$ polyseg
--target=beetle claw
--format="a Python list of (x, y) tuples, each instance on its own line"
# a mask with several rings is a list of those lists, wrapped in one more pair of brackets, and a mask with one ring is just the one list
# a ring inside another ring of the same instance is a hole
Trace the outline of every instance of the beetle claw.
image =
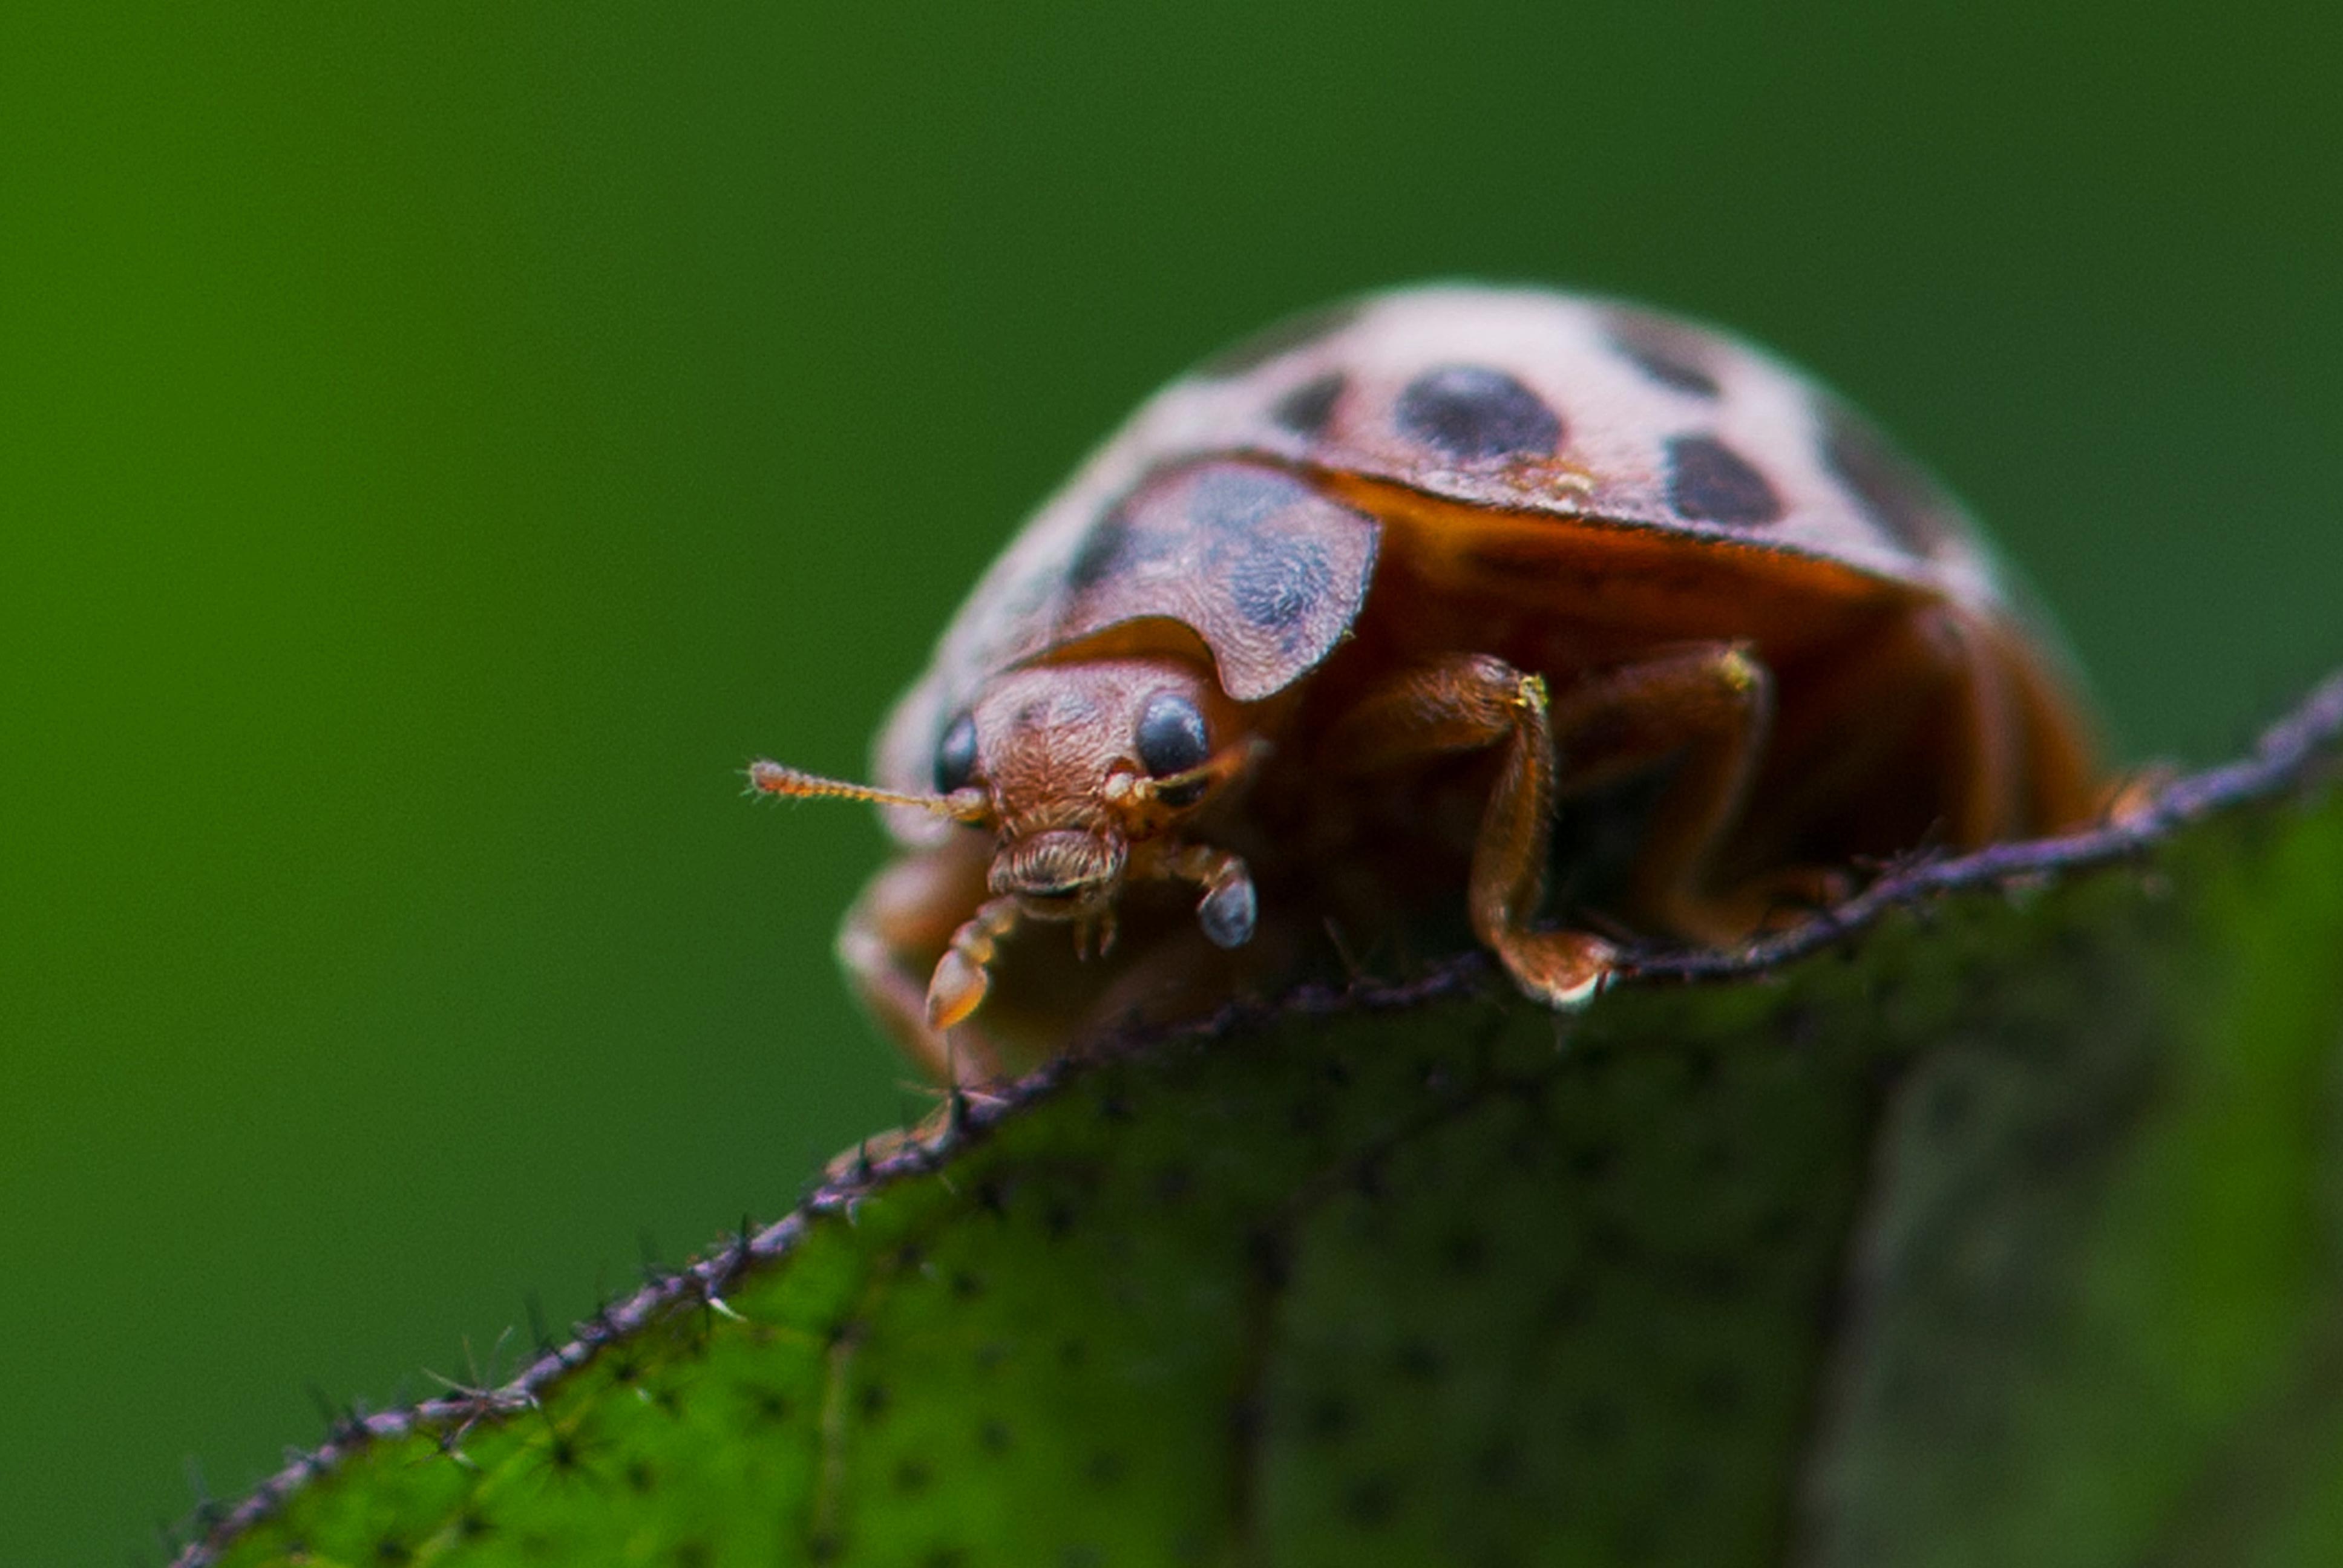
[(1241, 862), (1232, 862), (1235, 874), (1211, 888), (1197, 906), (1197, 916), (1204, 934), (1215, 946), (1226, 950), (1242, 946), (1252, 937), (1257, 919), (1257, 900), (1254, 887)]
[(927, 996), (927, 1015), (930, 1025), (941, 1030), (961, 1022), (977, 1010), (989, 990), (989, 975), (983, 967), (972, 962), (958, 950), (950, 950), (940, 960), (933, 974)]

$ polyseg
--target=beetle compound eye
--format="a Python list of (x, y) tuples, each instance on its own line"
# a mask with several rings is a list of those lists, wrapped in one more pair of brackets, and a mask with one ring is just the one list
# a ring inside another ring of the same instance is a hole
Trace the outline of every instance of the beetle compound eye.
[(1158, 779), (1194, 769), (1209, 759), (1211, 752), (1204, 719), (1193, 702), (1175, 693), (1161, 693), (1151, 699), (1143, 709), (1134, 739), (1141, 763)]
[(977, 759), (977, 735), (972, 715), (962, 713), (946, 730), (938, 747), (934, 768), (934, 783), (939, 793), (949, 795), (966, 787), (972, 781)]

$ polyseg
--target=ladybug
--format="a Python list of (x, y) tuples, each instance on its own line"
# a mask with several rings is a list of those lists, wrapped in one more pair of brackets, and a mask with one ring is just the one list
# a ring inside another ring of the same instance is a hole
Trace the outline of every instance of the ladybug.
[(903, 851), (861, 894), (840, 931), (840, 959), (870, 1008), (937, 1079), (977, 1083), (1026, 1067), (1118, 1020), (1185, 1017), (1296, 977), (1478, 940), (1525, 994), (1558, 1010), (1585, 1004), (1642, 937), (1727, 945), (1851, 890), (1854, 869), (1926, 848), (1961, 849), (2087, 819), (2099, 789), (2089, 721), (2055, 638), (2024, 606), (1962, 508), (1857, 413), (1804, 375), (1734, 337), (1623, 302), (1534, 289), (1446, 285), (1368, 295), (1282, 323), (1197, 367), (1157, 394), (1044, 505), (979, 584), (878, 739), (876, 789), (755, 763), (757, 790), (879, 801)]

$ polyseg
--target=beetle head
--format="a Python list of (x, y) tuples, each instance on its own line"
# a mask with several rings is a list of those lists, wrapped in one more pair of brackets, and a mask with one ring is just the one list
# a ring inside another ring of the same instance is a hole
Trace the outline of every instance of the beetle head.
[[(753, 788), (775, 795), (840, 797), (919, 807), (997, 833), (987, 885), (1029, 919), (1088, 922), (1106, 920), (1128, 875), (1183, 876), (1182, 869), (1164, 863), (1178, 828), (1259, 751), (1237, 706), (1222, 692), (1207, 662), (1170, 655), (1038, 661), (998, 674), (981, 689), (974, 703), (945, 728), (934, 758), (934, 795), (910, 795), (816, 778), (768, 761), (749, 769)], [(1244, 940), (1222, 907), (1216, 941)]]
[(1245, 763), (1252, 749), (1237, 738), (1242, 721), (1206, 668), (1181, 658), (1083, 658), (1014, 668), (989, 681), (970, 710), (949, 726), (937, 752), (937, 784), (948, 799), (970, 789), (982, 789), (1000, 840), (987, 879), (993, 894), (1014, 898), (1025, 916), (1044, 920), (1092, 920), (1109, 911), (1136, 857), (1147, 862), (1152, 848)]

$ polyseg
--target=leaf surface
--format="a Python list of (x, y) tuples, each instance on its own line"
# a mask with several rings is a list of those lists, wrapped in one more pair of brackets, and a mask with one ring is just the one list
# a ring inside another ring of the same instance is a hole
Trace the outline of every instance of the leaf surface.
[(2322, 792), (2343, 708), (2337, 682), (2246, 762), (2175, 785), (2127, 828), (1895, 874), (1824, 928), (1744, 955), (1661, 963), (1567, 1021), (1510, 997), (1472, 963), (1401, 989), (1319, 998), (1047, 1071), (960, 1114), (948, 1132), (830, 1181), (789, 1218), (615, 1306), (512, 1382), (353, 1422), (190, 1546), (188, 1563), (1152, 1565), (1157, 1564), (2315, 1564), (2343, 1558), (2343, 801)]

